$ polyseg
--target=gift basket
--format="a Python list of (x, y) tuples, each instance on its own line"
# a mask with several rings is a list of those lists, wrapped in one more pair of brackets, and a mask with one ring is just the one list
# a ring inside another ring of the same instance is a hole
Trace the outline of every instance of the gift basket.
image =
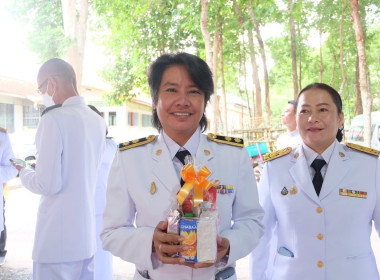
[(212, 173), (207, 167), (193, 162), (191, 155), (185, 158), (185, 164), (182, 169), (181, 174), (184, 183), (177, 195), (176, 209), (171, 209), (168, 219), (168, 226), (167, 233), (178, 234), (185, 238), (181, 244), (189, 247), (188, 251), (180, 252), (178, 256), (185, 258), (186, 262), (194, 263), (199, 262), (214, 263), (216, 258), (217, 250), (217, 242), (218, 214), (216, 207), (217, 192), (216, 188), (220, 183), (216, 180), (212, 182), (206, 178)]

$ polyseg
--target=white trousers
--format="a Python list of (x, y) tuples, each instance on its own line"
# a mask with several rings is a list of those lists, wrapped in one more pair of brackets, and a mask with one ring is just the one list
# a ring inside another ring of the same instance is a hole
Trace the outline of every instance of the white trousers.
[(112, 280), (113, 274), (113, 268), (112, 255), (109, 251), (104, 251), (102, 247), (102, 243), (100, 238), (100, 234), (102, 229), (102, 222), (103, 216), (101, 215), (97, 215), (96, 218), (96, 236), (97, 250), (94, 256), (94, 280)]
[(93, 257), (80, 261), (73, 262), (57, 263), (33, 263), (33, 280), (93, 280), (94, 276)]

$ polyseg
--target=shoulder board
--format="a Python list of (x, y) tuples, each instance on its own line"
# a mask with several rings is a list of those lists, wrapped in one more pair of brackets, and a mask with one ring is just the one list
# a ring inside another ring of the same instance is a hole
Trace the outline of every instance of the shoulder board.
[(292, 150), (292, 148), (290, 147), (289, 147), (270, 153), (264, 155), (264, 162), (266, 162), (283, 156), (289, 154)]
[(346, 143), (346, 146), (355, 150), (357, 150), (371, 155), (378, 156), (380, 155), (380, 151), (378, 151), (378, 150), (366, 147), (356, 144), (350, 143)]
[(153, 141), (157, 137), (154, 135), (150, 135), (150, 136), (134, 140), (125, 142), (119, 144), (119, 151), (122, 151), (136, 147), (144, 145)]
[(57, 104), (55, 105), (47, 107), (43, 112), (42, 111), (41, 117), (45, 114), (51, 110), (62, 106), (61, 104)]
[(0, 132), (7, 133), (7, 129), (2, 127), (0, 127)]
[(244, 143), (243, 139), (233, 137), (216, 135), (212, 133), (209, 133), (208, 135), (208, 139), (210, 139), (212, 141), (220, 143), (225, 144), (231, 145), (239, 147), (244, 147)]

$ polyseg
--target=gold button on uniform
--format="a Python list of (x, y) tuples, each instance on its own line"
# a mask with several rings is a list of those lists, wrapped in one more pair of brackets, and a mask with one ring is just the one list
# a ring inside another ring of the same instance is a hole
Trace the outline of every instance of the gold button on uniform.
[(323, 234), (318, 234), (317, 237), (320, 241), (321, 240), (324, 238)]
[(322, 213), (323, 211), (321, 207), (317, 207), (319, 208), (316, 208), (317, 213)]
[(325, 265), (324, 264), (322, 261), (318, 261), (317, 264), (318, 267), (321, 268)]

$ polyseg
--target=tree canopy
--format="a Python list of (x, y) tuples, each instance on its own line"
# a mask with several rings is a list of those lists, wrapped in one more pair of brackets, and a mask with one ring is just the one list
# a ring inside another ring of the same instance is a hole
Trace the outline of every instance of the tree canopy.
[[(341, 92), (346, 119), (362, 111), (361, 104), (356, 102), (361, 93), (358, 84), (358, 55), (349, 0), (272, 0), (268, 1), (252, 0), (208, 0), (207, 23), (215, 64), (214, 69), (218, 91), (222, 90), (228, 95), (241, 96), (249, 106), (253, 117), (261, 107), (265, 113), (264, 120), (272, 115), (279, 116), (281, 110), (286, 101), (294, 98), (293, 90), (295, 81), (299, 90), (310, 83), (319, 81), (329, 84)], [(148, 93), (146, 77), (146, 71), (150, 63), (161, 54), (169, 52), (190, 51), (206, 60), (206, 45), (201, 29), (201, 1), (180, 0), (94, 0), (90, 2), (89, 26), (96, 34), (94, 39), (105, 47), (110, 63), (103, 71), (103, 77), (113, 85), (113, 91), (106, 94), (106, 99), (113, 104), (121, 104), (132, 97), (138, 91)], [(61, 1), (39, 0), (7, 0), (12, 11), (30, 23), (30, 48), (40, 54), (41, 58), (63, 55), (64, 48), (70, 43), (70, 39), (64, 36)], [(359, 11), (363, 27), (368, 77), (369, 91), (374, 101), (373, 110), (379, 110), (380, 78), (380, 61), (378, 57), (380, 49), (380, 0), (362, 0), (359, 4)], [(291, 55), (292, 51), (291, 38), (294, 38), (295, 57)], [(266, 77), (268, 81), (268, 89), (264, 89)], [(258, 81), (254, 81), (256, 70)], [(264, 74), (267, 67), (267, 78)], [(260, 90), (259, 96), (255, 95)]]

